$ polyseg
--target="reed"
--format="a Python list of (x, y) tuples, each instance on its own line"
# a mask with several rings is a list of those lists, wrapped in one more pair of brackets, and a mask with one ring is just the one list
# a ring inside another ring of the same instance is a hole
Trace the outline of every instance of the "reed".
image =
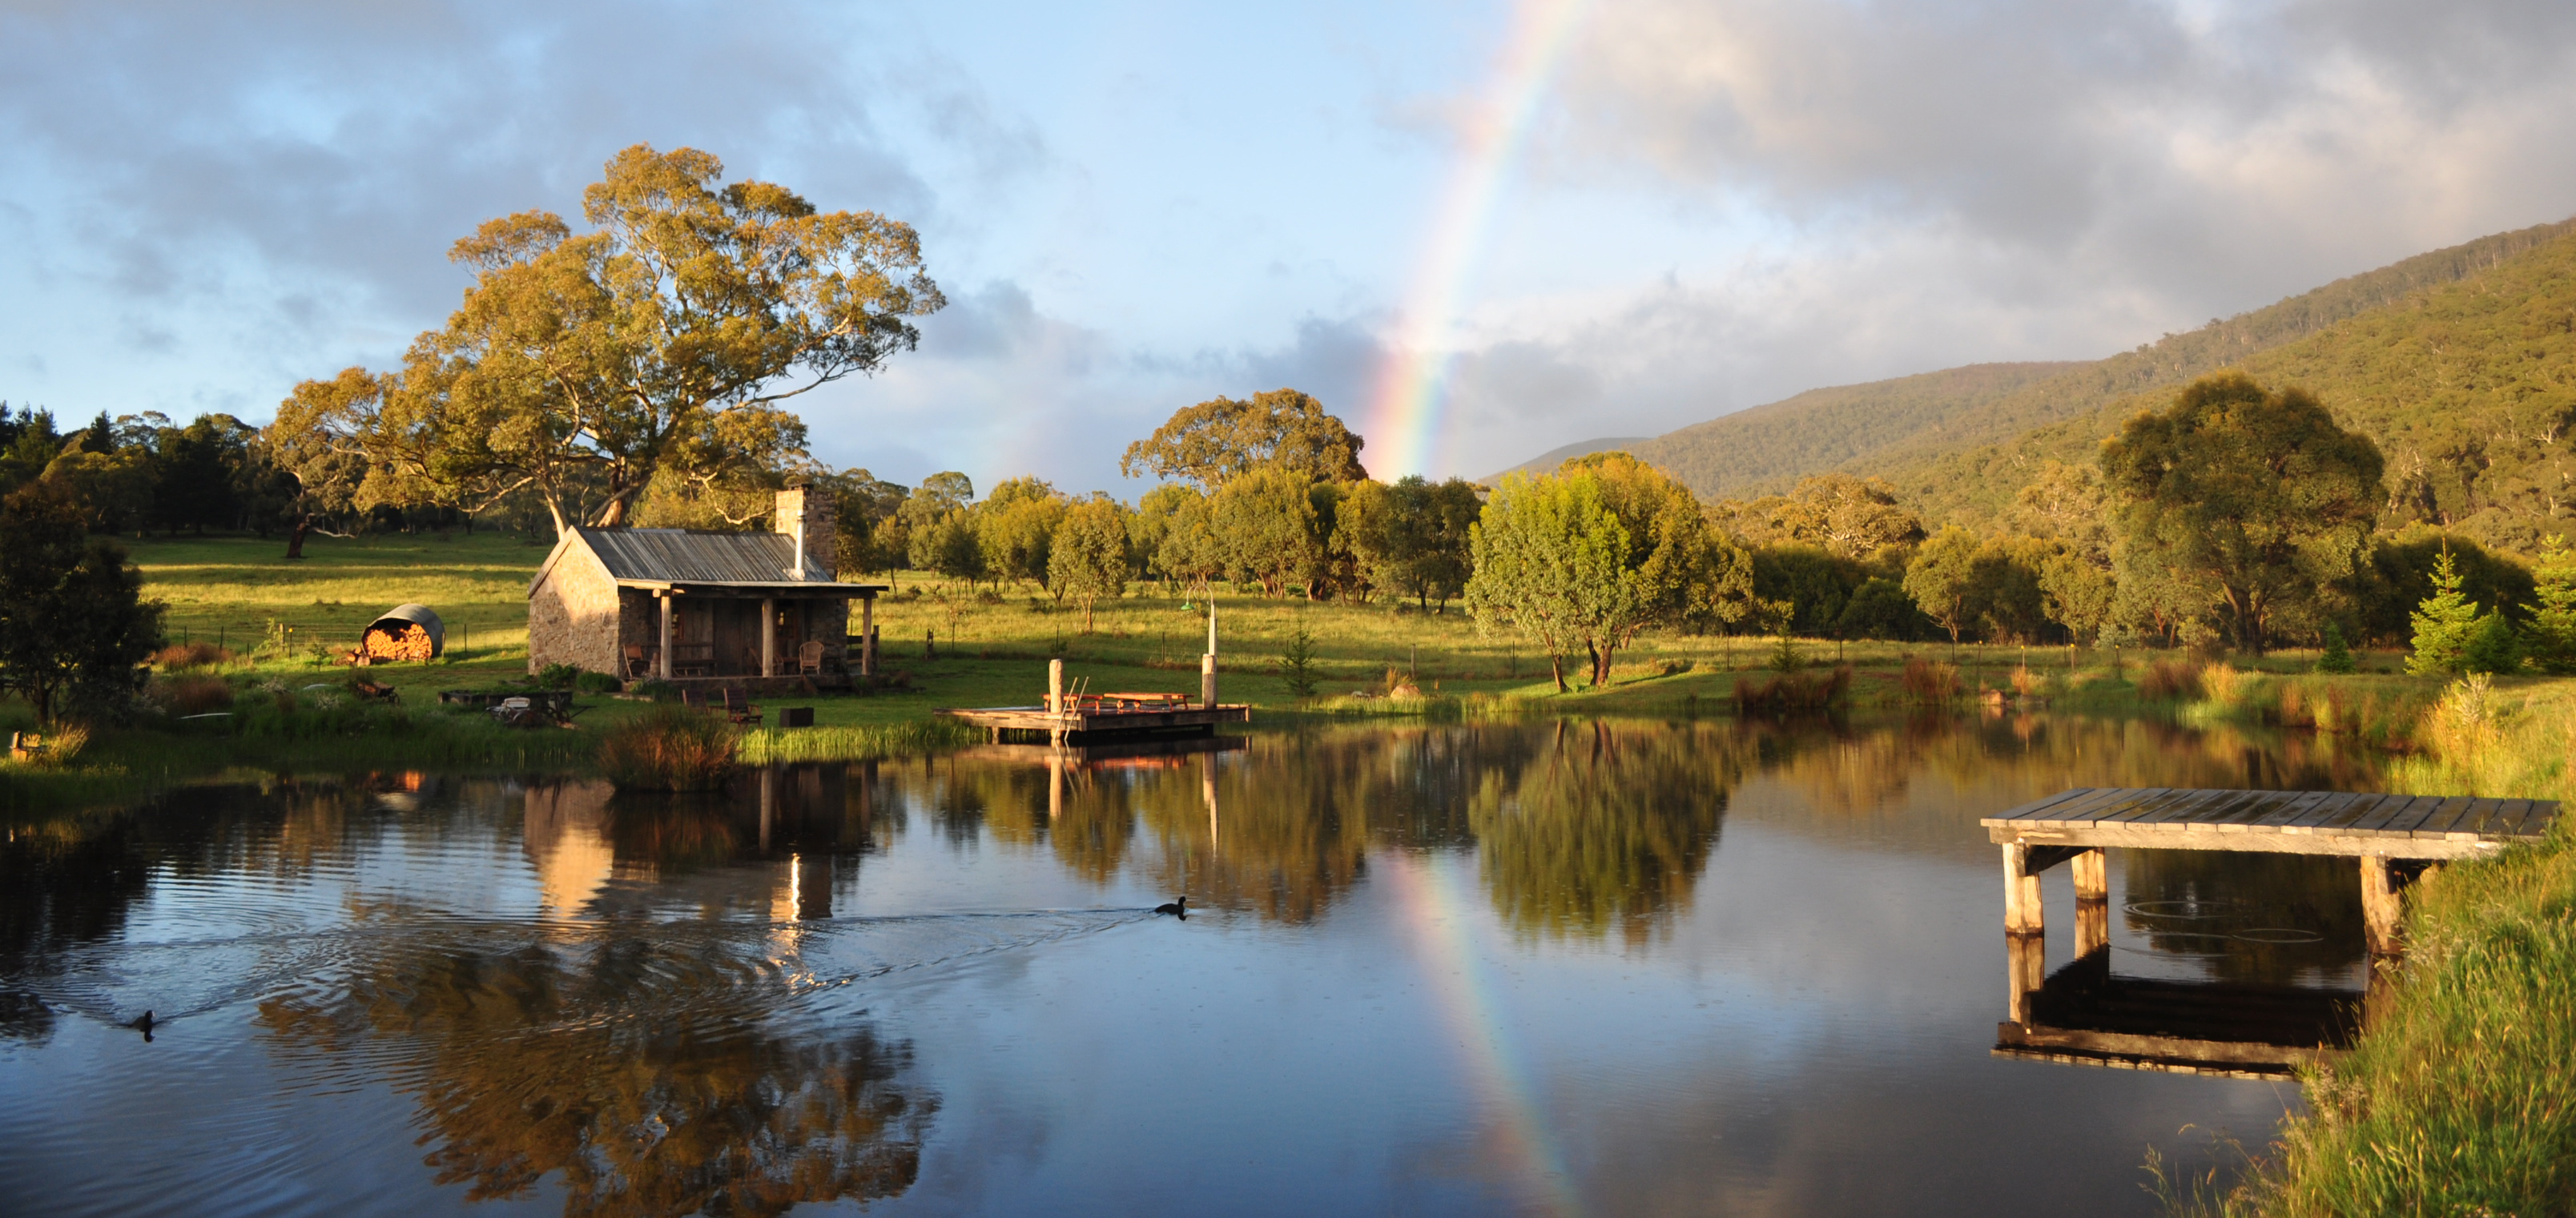
[(609, 729), (600, 738), (597, 760), (601, 773), (619, 788), (674, 791), (708, 790), (718, 786), (736, 769), (741, 734), (730, 724), (711, 714), (665, 703)]

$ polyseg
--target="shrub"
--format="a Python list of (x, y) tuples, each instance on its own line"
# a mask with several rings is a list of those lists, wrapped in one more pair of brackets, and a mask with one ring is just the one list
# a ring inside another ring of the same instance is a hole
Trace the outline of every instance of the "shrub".
[(2186, 662), (2159, 660), (2148, 665), (2138, 678), (2137, 685), (2140, 697), (2150, 700), (2196, 699), (2202, 696), (2202, 669), (2197, 665)]
[(556, 663), (545, 666), (534, 675), (533, 682), (536, 687), (546, 689), (571, 689), (584, 671), (574, 665), (566, 663)]
[(1959, 671), (1955, 665), (1944, 662), (1928, 662), (1919, 658), (1908, 658), (1900, 681), (1910, 701), (1928, 704), (1946, 703), (1958, 697), (1962, 689)]
[(2045, 684), (2044, 679), (2036, 675), (2025, 665), (2017, 665), (2009, 675), (2009, 682), (2018, 697), (2029, 697), (2040, 692)]
[(644, 715), (610, 729), (600, 741), (598, 763), (604, 776), (620, 788), (677, 791), (704, 790), (718, 786), (735, 769), (739, 735), (732, 726), (715, 716), (661, 703)]
[(610, 693), (620, 690), (623, 684), (617, 677), (603, 673), (584, 671), (574, 679), (574, 688), (583, 693)]
[(656, 679), (647, 679), (637, 683), (631, 692), (658, 702), (666, 702), (676, 700), (679, 696), (679, 688), (674, 684)]
[(2224, 707), (2235, 707), (2246, 694), (2257, 679), (2255, 675), (2239, 670), (2224, 662), (2213, 662), (2202, 667), (2198, 673), (2203, 698)]

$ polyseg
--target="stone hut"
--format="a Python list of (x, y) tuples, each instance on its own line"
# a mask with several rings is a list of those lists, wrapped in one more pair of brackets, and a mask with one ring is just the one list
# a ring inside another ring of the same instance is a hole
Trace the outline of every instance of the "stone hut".
[(529, 587), (529, 671), (559, 663), (627, 678), (734, 681), (764, 677), (820, 676), (829, 685), (875, 671), (872, 641), (851, 651), (851, 601), (858, 601), (858, 638), (873, 641), (872, 600), (890, 585), (838, 582), (829, 567), (837, 531), (828, 495), (799, 488), (778, 492), (772, 532), (724, 532), (684, 529), (575, 527), (567, 530)]

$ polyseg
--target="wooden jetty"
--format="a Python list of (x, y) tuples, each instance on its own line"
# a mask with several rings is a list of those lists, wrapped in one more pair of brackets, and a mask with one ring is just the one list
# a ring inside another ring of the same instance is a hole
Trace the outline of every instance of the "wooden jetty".
[(1047, 696), (1042, 704), (1030, 706), (935, 709), (933, 714), (961, 720), (988, 730), (991, 743), (1003, 743), (1006, 733), (1035, 734), (1057, 747), (1097, 744), (1114, 740), (1161, 736), (1209, 736), (1219, 725), (1249, 723), (1251, 710), (1248, 704), (1221, 704), (1216, 699), (1213, 653), (1202, 666), (1202, 695), (1194, 703), (1187, 694), (1155, 692), (1069, 693), (1065, 690), (1063, 660), (1050, 660)]
[(2495, 853), (2511, 843), (2541, 841), (2559, 810), (2557, 801), (2325, 792), (2121, 788), (2075, 788), (1980, 821), (2003, 851), (2006, 930), (2013, 935), (2040, 936), (2044, 931), (2039, 883), (2041, 872), (2068, 861), (2079, 901), (2079, 948), (2085, 938), (2087, 906), (2108, 903), (2105, 850), (2112, 848), (2222, 850), (2346, 856), (2358, 859), (2366, 927), (2373, 952), (2396, 952), (2400, 885), (2419, 865)]

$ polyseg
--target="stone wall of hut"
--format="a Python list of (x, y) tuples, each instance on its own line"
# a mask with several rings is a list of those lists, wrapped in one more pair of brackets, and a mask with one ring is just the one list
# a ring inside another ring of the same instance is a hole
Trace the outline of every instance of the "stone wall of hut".
[(613, 674), (621, 673), (620, 591), (604, 566), (586, 547), (565, 541), (530, 593), (529, 604), (529, 670), (531, 674), (556, 663), (570, 664), (588, 671)]

